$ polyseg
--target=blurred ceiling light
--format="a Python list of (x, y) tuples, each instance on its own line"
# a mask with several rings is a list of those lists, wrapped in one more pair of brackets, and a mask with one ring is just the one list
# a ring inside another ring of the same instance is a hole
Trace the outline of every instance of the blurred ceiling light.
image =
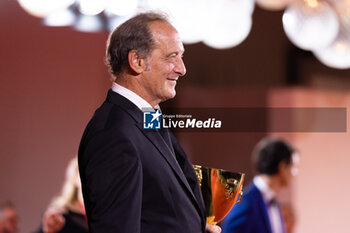
[(108, 20), (107, 27), (109, 31), (112, 31), (117, 27), (124, 22), (130, 18), (128, 17), (124, 17), (116, 15), (110, 15), (108, 18)]
[(338, 14), (340, 23), (342, 27), (344, 33), (345, 33), (348, 35), (350, 35), (350, 0), (332, 0), (334, 1), (333, 4)]
[(209, 13), (208, 0), (170, 0), (166, 1), (162, 0), (149, 0), (148, 3), (151, 9), (156, 9), (161, 10), (165, 12), (169, 15), (171, 21), (179, 33), (183, 42), (190, 44), (200, 42), (203, 38), (204, 31), (207, 30), (206, 23), (207, 17)]
[(218, 49), (227, 49), (236, 46), (244, 41), (249, 34), (252, 26), (252, 20), (251, 16), (242, 16), (239, 21), (232, 21), (228, 24), (224, 25), (220, 24), (214, 25), (213, 24), (209, 26), (211, 33), (207, 35), (203, 41), (208, 46)]
[(313, 51), (314, 54), (317, 58), (319, 60), (324, 64), (330, 67), (340, 69), (346, 69), (350, 68), (350, 37), (345, 36), (341, 33), (332, 45), (324, 49), (317, 51)]
[[(44, 25), (53, 26), (67, 26), (72, 25), (76, 30), (87, 32), (96, 32), (104, 30), (112, 30), (137, 13), (146, 10), (160, 10), (168, 14), (171, 22), (179, 32), (184, 43), (188, 44), (202, 42), (211, 47), (218, 49), (226, 49), (236, 46), (246, 39), (252, 27), (252, 14), (256, 4), (268, 10), (280, 10), (285, 9), (282, 20), (284, 30), (290, 41), (301, 49), (313, 51), (316, 57), (323, 63), (332, 67), (341, 69), (348, 68), (350, 60), (350, 0), (18, 0), (21, 7), (31, 15), (43, 18)], [(341, 36), (336, 37), (339, 33), (341, 27)]]
[(76, 17), (76, 16), (72, 11), (70, 8), (66, 8), (54, 12), (43, 19), (44, 24), (48, 26), (69, 26), (74, 24)]
[(178, 31), (184, 43), (190, 44), (202, 41), (208, 45), (217, 48), (230, 48), (242, 42), (250, 32), (252, 22), (251, 21), (251, 15), (254, 9), (254, 0), (166, 0), (149, 0), (148, 3), (150, 8), (164, 11), (170, 16), (171, 20)]
[(158, 7), (157, 9), (165, 10), (169, 15), (172, 22), (179, 33), (183, 42), (189, 44), (197, 43), (203, 40), (204, 33), (207, 29), (207, 22), (209, 19), (208, 15), (210, 15), (210, 9), (208, 4), (208, 0), (174, 0), (164, 1), (154, 0), (150, 0), (151, 4)]
[[(240, 11), (245, 13), (252, 14), (254, 10), (255, 6), (255, 4), (254, 0), (219, 0), (223, 3), (227, 2), (228, 3), (235, 6), (234, 8)], [(216, 3), (217, 1), (218, 0), (214, 0), (214, 2), (212, 3)]]
[(97, 15), (87, 15), (81, 14), (78, 18), (75, 24), (74, 23), (74, 28), (80, 31), (87, 32), (96, 32), (104, 30), (104, 24), (101, 18)]
[(327, 47), (333, 42), (336, 37), (338, 33), (339, 28), (339, 24), (337, 16), (334, 10), (330, 6), (327, 2), (318, 2), (316, 7), (310, 5), (305, 3), (301, 3), (293, 4), (288, 7), (284, 13), (282, 18), (284, 31), (289, 39), (297, 46), (305, 50), (316, 50)]
[(75, 0), (18, 0), (19, 3), (22, 8), (27, 12), (33, 16), (38, 17), (45, 17), (54, 12), (68, 7), (73, 4)]
[(242, 1), (232, 0), (234, 1), (226, 1), (223, 0), (219, 1), (212, 1), (212, 5), (210, 7), (211, 11), (211, 15), (207, 16), (211, 19), (207, 23), (207, 32), (204, 36), (203, 42), (209, 46), (219, 49), (225, 49), (234, 47), (241, 43), (248, 35), (251, 29), (252, 25), (252, 21), (251, 10), (247, 9), (247, 7), (245, 12), (239, 7)]
[[(166, 0), (148, 0), (148, 4), (150, 8), (160, 10), (166, 12), (170, 17), (172, 22), (177, 29), (184, 43), (188, 44), (195, 43), (202, 41), (209, 45), (213, 45), (217, 48), (228, 48), (238, 44), (248, 35), (251, 27), (251, 15), (254, 9), (254, 0)], [(247, 15), (242, 21), (240, 15)]]
[[(148, 0), (148, 4), (150, 9), (154, 9), (158, 11), (163, 11), (169, 16), (170, 20), (175, 27), (178, 31), (184, 43), (196, 43), (201, 41), (202, 37), (202, 33), (201, 29), (203, 25), (202, 23), (199, 23), (207, 12), (205, 8), (206, 4), (206, 0), (205, 0), (200, 4), (200, 0), (166, 0), (168, 1), (160, 0)], [(198, 9), (203, 9), (202, 11)]]
[(318, 0), (304, 0), (306, 4), (310, 7), (317, 7), (318, 5)]
[(96, 15), (104, 11), (105, 6), (105, 2), (102, 0), (79, 0), (79, 10), (82, 14), (87, 15)]
[(122, 0), (107, 0), (106, 3), (106, 8), (105, 6), (106, 11), (107, 11), (116, 15), (123, 16), (129, 15), (135, 12), (137, 8), (138, 4), (138, 0), (126, 0), (128, 1)]
[(262, 9), (272, 10), (276, 11), (285, 9), (291, 1), (292, 0), (255, 0), (255, 1), (259, 7), (264, 8)]

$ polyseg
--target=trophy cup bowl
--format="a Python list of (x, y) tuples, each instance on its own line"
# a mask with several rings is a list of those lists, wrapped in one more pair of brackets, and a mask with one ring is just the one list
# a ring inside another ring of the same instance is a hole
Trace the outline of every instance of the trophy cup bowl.
[[(234, 205), (240, 203), (242, 196), (242, 190), (244, 177), (244, 173), (231, 172), (221, 169), (210, 168), (197, 165), (193, 165), (201, 190), (206, 209), (207, 223), (215, 225), (221, 221), (227, 215)], [(241, 197), (238, 199), (239, 195)]]

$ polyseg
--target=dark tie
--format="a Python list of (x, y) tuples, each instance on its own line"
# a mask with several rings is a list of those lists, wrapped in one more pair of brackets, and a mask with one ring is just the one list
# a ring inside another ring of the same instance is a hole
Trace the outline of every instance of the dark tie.
[(159, 130), (160, 135), (161, 135), (168, 147), (172, 153), (172, 154), (175, 158), (176, 160), (174, 149), (172, 145), (172, 142), (171, 141), (169, 129), (163, 128)]
[(274, 206), (278, 205), (277, 199), (275, 198), (274, 198), (270, 199), (270, 201), (268, 203), (269, 206)]

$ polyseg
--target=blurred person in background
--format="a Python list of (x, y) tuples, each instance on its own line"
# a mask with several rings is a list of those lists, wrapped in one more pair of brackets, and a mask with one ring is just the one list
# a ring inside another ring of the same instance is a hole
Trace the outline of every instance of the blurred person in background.
[(277, 198), (277, 194), (285, 187), (288, 186), (293, 176), (297, 174), (297, 166), (299, 158), (293, 147), (283, 140), (276, 138), (263, 138), (256, 146), (253, 152), (252, 159), (255, 170), (257, 174), (249, 186), (244, 191), (241, 203), (234, 206), (223, 222), (222, 227), (223, 233), (287, 233), (285, 224)]
[(82, 195), (80, 179), (77, 160), (77, 157), (74, 157), (69, 163), (66, 172), (66, 177), (62, 189), (61, 194), (53, 199), (45, 213), (42, 220), (42, 225), (38, 233), (88, 233), (88, 229)]
[(18, 232), (18, 217), (17, 212), (14, 206), (11, 202), (6, 202), (0, 206), (0, 233), (14, 233)]

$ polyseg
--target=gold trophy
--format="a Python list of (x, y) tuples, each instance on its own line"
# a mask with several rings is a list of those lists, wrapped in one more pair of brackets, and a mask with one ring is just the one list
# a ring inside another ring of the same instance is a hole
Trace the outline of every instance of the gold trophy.
[[(242, 190), (244, 177), (243, 173), (230, 172), (225, 170), (205, 167), (197, 165), (193, 165), (196, 175), (198, 179), (202, 194), (205, 204), (206, 209), (207, 223), (215, 225), (221, 221), (227, 215), (234, 205), (239, 203), (242, 198)], [(238, 195), (240, 197), (238, 200)]]

